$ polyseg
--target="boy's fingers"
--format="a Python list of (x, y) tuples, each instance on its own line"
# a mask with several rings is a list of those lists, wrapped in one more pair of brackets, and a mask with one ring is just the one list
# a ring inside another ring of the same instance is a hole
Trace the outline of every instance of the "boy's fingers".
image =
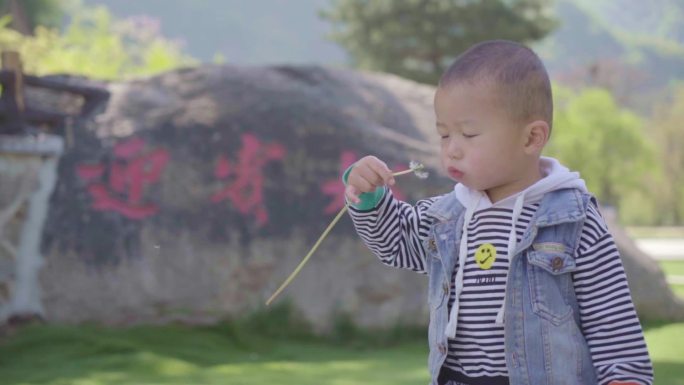
[(364, 172), (359, 175), (361, 181), (365, 182), (364, 186), (358, 186), (363, 187), (362, 191), (366, 192), (371, 191), (380, 186), (384, 184), (382, 177), (378, 174), (370, 167)]
[(362, 166), (359, 166), (358, 169), (353, 170), (349, 176), (347, 182), (347, 186), (354, 186), (354, 192), (357, 194), (368, 190), (371, 187), (363, 176)]
[(391, 171), (384, 162), (380, 161), (379, 162), (370, 164), (369, 166), (375, 173), (379, 175), (384, 185), (385, 184), (394, 185), (395, 181)]
[(345, 189), (345, 196), (347, 200), (353, 203), (357, 204), (361, 201), (358, 197), (358, 193), (353, 185), (347, 185)]
[(360, 174), (355, 179), (353, 183), (358, 193), (365, 192), (369, 192), (374, 191), (376, 187), (376, 183), (372, 181), (367, 179), (368, 178), (364, 175)]

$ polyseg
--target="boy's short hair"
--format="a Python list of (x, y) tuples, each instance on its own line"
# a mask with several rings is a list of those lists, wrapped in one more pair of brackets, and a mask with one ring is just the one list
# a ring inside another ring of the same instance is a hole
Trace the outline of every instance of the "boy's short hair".
[(534, 120), (539, 119), (546, 121), (551, 129), (553, 117), (553, 105), (550, 81), (548, 74), (542, 62), (535, 52), (523, 45), (515, 42), (502, 40), (494, 40), (480, 43), (473, 46), (457, 57), (454, 62), (444, 73), (439, 82), (438, 88), (445, 88), (462, 81), (473, 82), (483, 81), (490, 82), (501, 96), (500, 100), (506, 107), (513, 118), (523, 123), (528, 123)]

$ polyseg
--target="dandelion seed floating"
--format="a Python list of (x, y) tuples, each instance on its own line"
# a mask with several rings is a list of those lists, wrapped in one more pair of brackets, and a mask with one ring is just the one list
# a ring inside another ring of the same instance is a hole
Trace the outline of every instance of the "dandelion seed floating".
[[(348, 208), (348, 207), (345, 201), (345, 206), (341, 209), (335, 217), (330, 223), (310, 250), (295, 269), (281, 285), (271, 296), (266, 302), (267, 306), (283, 291), (300, 271), (334, 226), (341, 218)], [(398, 176), (413, 173), (420, 179), (426, 179), (429, 175), (422, 163), (413, 160), (409, 162), (409, 169), (394, 173), (391, 175)]]

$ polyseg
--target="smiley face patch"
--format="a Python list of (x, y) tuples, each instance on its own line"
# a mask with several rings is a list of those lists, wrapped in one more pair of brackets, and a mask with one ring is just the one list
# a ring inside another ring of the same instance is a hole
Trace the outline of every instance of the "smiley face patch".
[(481, 269), (486, 270), (490, 269), (496, 259), (496, 248), (492, 244), (488, 243), (484, 243), (478, 247), (474, 255), (474, 259), (477, 264)]

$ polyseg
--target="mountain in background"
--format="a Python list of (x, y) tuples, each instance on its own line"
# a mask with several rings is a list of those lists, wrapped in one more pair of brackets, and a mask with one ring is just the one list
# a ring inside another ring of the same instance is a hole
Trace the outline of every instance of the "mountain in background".
[(147, 15), (160, 20), (162, 33), (169, 38), (177, 39), (183, 43), (185, 51), (201, 61), (210, 62), (219, 54), (227, 63), (242, 64), (311, 64), (344, 65), (347, 60), (344, 50), (324, 37), (330, 32), (330, 25), (318, 17), (318, 11), (329, 6), (331, 0), (256, 0), (252, 1), (232, 0), (82, 0), (85, 5), (104, 5), (117, 17)]
[(605, 86), (613, 91), (621, 102), (640, 109), (651, 104), (653, 98), (659, 96), (663, 89), (684, 80), (684, 3), (680, 0), (657, 0), (646, 2), (635, 0), (561, 0), (556, 3), (556, 12), (561, 21), (559, 28), (550, 36), (536, 46), (556, 80), (570, 85), (589, 84)]
[[(554, 79), (570, 85), (596, 84), (610, 88), (622, 102), (631, 105), (647, 102), (657, 93), (674, 82), (684, 80), (684, 2), (680, 0), (558, 0), (554, 8), (561, 24), (548, 38), (534, 45), (545, 61)], [(345, 66), (348, 61), (344, 50), (326, 38), (331, 26), (318, 16), (319, 10), (330, 7), (332, 0), (258, 0), (252, 1), (230, 0), (83, 0), (86, 5), (103, 4), (117, 17), (148, 15), (159, 19), (164, 35), (184, 42), (186, 52), (202, 61), (210, 62), (220, 55), (227, 63), (257, 65), (284, 64), (315, 64)]]
[(574, 0), (576, 4), (594, 16), (596, 21), (609, 27), (614, 32), (645, 36), (675, 42), (682, 44), (684, 40), (684, 3), (680, 0), (651, 0), (647, 1), (639, 0)]

